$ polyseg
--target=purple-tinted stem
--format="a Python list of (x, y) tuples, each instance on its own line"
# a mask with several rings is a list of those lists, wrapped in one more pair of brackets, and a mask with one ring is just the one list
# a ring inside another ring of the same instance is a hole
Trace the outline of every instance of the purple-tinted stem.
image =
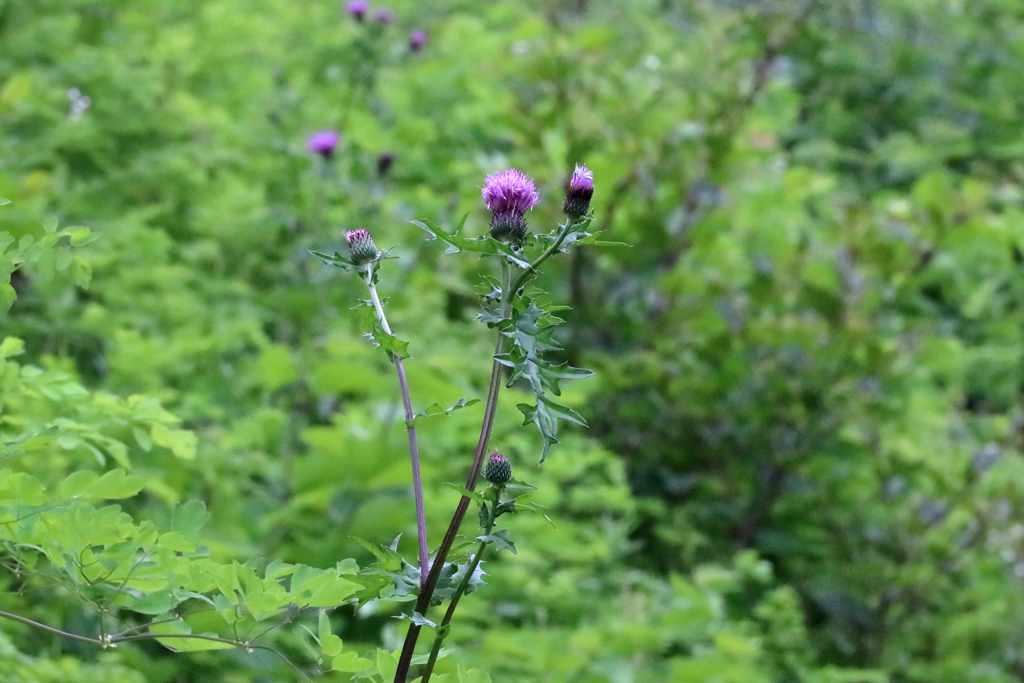
[(396, 356), (394, 360), (403, 399), (413, 477), (413, 482), (419, 546), (420, 580), (421, 588), (425, 586), (430, 567), (429, 563), (424, 499), (419, 456), (417, 435), (415, 426), (408, 424), (414, 417), (412, 409), (410, 392), (402, 360)]
[[(470, 505), (471, 499), (464, 495), (460, 499), (452, 519), (436, 555), (425, 585), (421, 587), (415, 609), (420, 615), (425, 615), (429, 609), (433, 592), (446, 559)], [(494, 359), (481, 431), (465, 486), (468, 491), (473, 491), (483, 463), (495, 416), (502, 380), (503, 365)], [(406, 683), (418, 637), (422, 627), (413, 623), (409, 627), (397, 667), (394, 683)], [(509, 263), (502, 261), (503, 318), (510, 317), (514, 291), (511, 287), (511, 273)], [(494, 355), (498, 357), (503, 351), (504, 335), (499, 332)]]
[[(414, 417), (408, 383), (402, 360), (396, 355), (394, 361), (403, 400), (413, 477), (413, 483), (416, 512), (419, 553), (419, 563), (421, 592), (426, 585), (428, 573), (430, 568), (428, 551), (426, 522), (417, 434), (415, 427), (410, 423)], [(379, 299), (372, 277), (372, 268), (367, 268), (367, 282), (373, 304), (384, 331), (388, 334), (392, 334)]]

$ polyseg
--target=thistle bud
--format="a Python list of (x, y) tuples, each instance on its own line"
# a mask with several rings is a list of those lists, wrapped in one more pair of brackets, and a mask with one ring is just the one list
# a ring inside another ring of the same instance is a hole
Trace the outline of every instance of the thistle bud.
[(490, 225), (490, 235), (503, 243), (517, 243), (522, 241), (527, 233), (527, 225), (524, 212), (532, 209), (539, 201), (539, 196), (535, 189), (532, 179), (517, 169), (508, 170), (488, 176), (482, 189), (482, 195), (488, 208), (492, 211), (492, 219)]
[(484, 476), (487, 481), (496, 486), (502, 486), (512, 479), (512, 469), (507, 459), (496, 450), (491, 455), (485, 469)]
[(563, 202), (563, 209), (566, 215), (573, 219), (577, 219), (587, 214), (594, 191), (593, 172), (586, 168), (585, 163), (576, 165), (571, 178), (568, 184), (565, 198)]
[(364, 265), (374, 260), (378, 256), (378, 251), (370, 233), (365, 228), (346, 232), (346, 240), (350, 250), (350, 256), (353, 263), (357, 265)]

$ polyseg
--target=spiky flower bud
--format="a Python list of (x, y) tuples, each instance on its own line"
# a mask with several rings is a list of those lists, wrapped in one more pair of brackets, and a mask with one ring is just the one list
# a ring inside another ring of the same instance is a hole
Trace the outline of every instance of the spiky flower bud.
[(539, 201), (539, 196), (535, 189), (532, 179), (517, 169), (508, 170), (488, 176), (482, 189), (482, 195), (488, 208), (492, 211), (492, 219), (490, 225), (490, 235), (503, 243), (517, 243), (522, 241), (527, 233), (527, 225), (524, 212), (532, 209)]
[(571, 178), (568, 184), (565, 198), (563, 202), (563, 209), (567, 216), (573, 219), (577, 219), (587, 214), (594, 191), (593, 172), (588, 169), (585, 163), (576, 165)]
[(496, 486), (502, 486), (512, 479), (512, 470), (508, 460), (495, 449), (491, 455), (485, 469), (484, 476), (487, 481)]
[(350, 250), (350, 256), (353, 263), (357, 265), (363, 265), (372, 261), (377, 257), (378, 251), (370, 233), (364, 228), (346, 232), (346, 240)]

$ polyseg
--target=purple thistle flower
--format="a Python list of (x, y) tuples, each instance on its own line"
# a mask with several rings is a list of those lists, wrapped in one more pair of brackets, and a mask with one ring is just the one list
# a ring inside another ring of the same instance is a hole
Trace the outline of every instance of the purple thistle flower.
[(425, 46), (428, 37), (426, 31), (422, 29), (415, 29), (410, 33), (409, 44), (410, 50), (417, 52), (421, 50)]
[(573, 173), (567, 185), (566, 195), (563, 204), (563, 209), (567, 216), (573, 219), (577, 219), (587, 214), (594, 191), (593, 172), (588, 169), (585, 163), (576, 165)]
[(524, 214), (539, 202), (539, 196), (535, 189), (532, 179), (517, 169), (508, 170), (488, 176), (482, 189), (482, 196), (487, 206), (492, 212), (490, 227), (491, 236), (503, 242), (519, 242), (526, 236), (527, 228)]
[(387, 8), (380, 8), (374, 14), (374, 20), (383, 24), (390, 24), (394, 22), (396, 18), (395, 12)]
[(377, 257), (378, 251), (370, 233), (364, 228), (346, 232), (346, 241), (349, 247), (351, 259), (354, 264), (358, 266), (364, 265), (372, 261)]
[(345, 10), (358, 21), (362, 21), (369, 8), (368, 0), (351, 0), (345, 4)]
[(336, 147), (339, 141), (339, 135), (336, 131), (326, 130), (314, 134), (309, 137), (307, 141), (307, 146), (310, 151), (321, 155), (326, 159), (331, 158)]

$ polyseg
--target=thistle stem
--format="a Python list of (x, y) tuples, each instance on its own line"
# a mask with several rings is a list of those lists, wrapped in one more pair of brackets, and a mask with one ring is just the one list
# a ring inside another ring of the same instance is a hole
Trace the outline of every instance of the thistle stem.
[[(417, 433), (415, 427), (410, 423), (414, 418), (409, 387), (402, 359), (394, 354), (393, 359), (395, 365), (403, 401), (412, 470), (418, 537), (420, 578), (421, 592), (426, 585), (428, 572), (430, 568), (428, 551), (424, 501)], [(366, 282), (370, 292), (372, 302), (383, 330), (388, 334), (392, 334), (375, 287), (372, 268), (367, 268)]]
[[(448, 554), (453, 544), (471, 501), (469, 497), (462, 496), (436, 555), (425, 585), (421, 589), (415, 608), (419, 614), (425, 615), (429, 609), (433, 592)], [(491, 432), (501, 386), (502, 364), (494, 359), (480, 436), (474, 454), (474, 458), (467, 476), (466, 489), (473, 492), (481, 468)], [(410, 624), (397, 667), (394, 683), (406, 683), (418, 636), (422, 627), (416, 624)], [(508, 318), (511, 314), (513, 295), (511, 285), (511, 267), (509, 262), (502, 260), (502, 318)], [(499, 332), (494, 355), (499, 356), (503, 351), (505, 336)]]
[[(488, 545), (488, 541), (481, 541), (478, 551), (473, 557), (466, 575), (460, 583), (451, 601), (440, 625), (436, 630), (435, 639), (427, 662), (422, 673), (422, 681), (428, 683), (438, 656), (442, 644), (448, 633), (449, 625), (460, 600), (465, 593)], [(490, 536), (494, 527), (499, 501), (495, 500), (491, 504), (489, 515), (485, 528), (484, 536)]]
[(510, 296), (515, 296), (518, 292), (525, 284), (528, 277), (536, 274), (538, 267), (558, 250), (572, 228), (583, 224), (587, 219), (585, 216), (578, 219), (567, 219), (558, 236), (555, 241), (516, 278), (515, 282), (510, 288)]

